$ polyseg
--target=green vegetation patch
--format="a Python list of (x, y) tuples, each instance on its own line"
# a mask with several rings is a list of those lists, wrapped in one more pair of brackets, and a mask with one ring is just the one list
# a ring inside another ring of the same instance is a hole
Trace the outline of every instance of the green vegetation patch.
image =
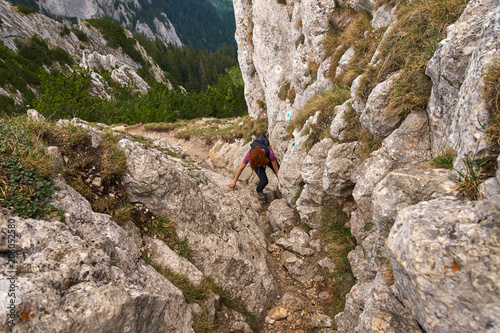
[(309, 139), (305, 146), (309, 149), (315, 144), (324, 138), (329, 137), (329, 127), (335, 114), (334, 109), (337, 106), (342, 104), (350, 98), (350, 90), (346, 88), (341, 88), (337, 86), (331, 90), (317, 95), (310, 99), (307, 103), (297, 114), (287, 129), (289, 135), (290, 137), (295, 129), (302, 129), (306, 121), (318, 111), (320, 111), (316, 124), (309, 125)]
[(19, 12), (24, 14), (27, 15), (34, 13), (36, 13), (36, 9), (22, 5), (23, 4), (18, 4), (17, 7), (17, 9)]
[(46, 155), (46, 147), (50, 145), (48, 138), (57, 138), (63, 145), (84, 139), (82, 132), (71, 127), (63, 128), (53, 126), (43, 121), (34, 121), (24, 116), (20, 117), (3, 119), (0, 124), (0, 205), (11, 209), (13, 214), (24, 217), (41, 218), (55, 210), (48, 203), (55, 189), (51, 176), (60, 168)]
[(95, 19), (86, 19), (85, 21), (89, 24), (97, 28), (103, 35), (103, 36), (107, 41), (109, 46), (113, 48), (121, 47), (124, 53), (128, 55), (136, 62), (143, 66), (147, 65), (146, 64), (139, 51), (134, 48), (136, 41), (134, 38), (129, 38), (126, 36), (124, 28), (119, 24), (104, 18), (97, 18)]
[(430, 165), (437, 168), (453, 169), (454, 155), (455, 154), (454, 150), (450, 149), (446, 149), (442, 151), (436, 156), (436, 157), (431, 160)]
[(336, 271), (333, 275), (333, 282), (331, 288), (333, 294), (327, 306), (328, 314), (332, 318), (337, 314), (343, 311), (345, 306), (345, 297), (355, 283), (355, 279), (352, 273), (347, 255), (351, 251), (356, 247), (356, 240), (351, 234), (349, 229), (345, 225), (349, 220), (346, 214), (342, 211), (342, 207), (337, 203), (332, 203), (334, 204), (322, 206), (322, 224), (320, 228), (320, 236), (327, 252), (328, 256), (336, 265)]

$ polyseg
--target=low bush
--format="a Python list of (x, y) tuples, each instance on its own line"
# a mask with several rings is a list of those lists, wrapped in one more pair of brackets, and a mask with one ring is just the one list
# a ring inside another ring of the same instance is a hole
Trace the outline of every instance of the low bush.
[(36, 9), (22, 5), (23, 4), (18, 4), (17, 7), (17, 9), (19, 12), (24, 14), (27, 15), (34, 13), (36, 13)]

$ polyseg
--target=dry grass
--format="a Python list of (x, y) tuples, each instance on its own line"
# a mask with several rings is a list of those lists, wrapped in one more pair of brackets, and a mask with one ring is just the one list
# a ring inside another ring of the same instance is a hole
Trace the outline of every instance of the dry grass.
[(318, 111), (320, 111), (316, 124), (311, 124), (308, 131), (309, 137), (306, 147), (308, 151), (314, 144), (329, 136), (329, 127), (335, 114), (334, 113), (334, 107), (343, 104), (350, 96), (350, 89), (335, 87), (331, 90), (314, 96), (297, 114), (287, 129), (289, 137), (290, 137), (295, 129), (302, 129), (306, 121)]
[(144, 124), (143, 128), (150, 131), (161, 132), (168, 132), (172, 131), (176, 128), (176, 124), (174, 123), (167, 123), (161, 122), (163, 123), (154, 123)]
[(263, 136), (267, 135), (267, 131), (268, 123), (267, 118), (259, 118), (255, 119), (249, 116), (230, 119), (220, 119), (208, 118), (200, 120), (190, 121), (182, 121), (178, 122), (175, 132), (176, 137), (184, 139), (188, 139), (194, 135), (205, 139), (208, 144), (218, 139), (221, 139), (227, 142), (231, 142), (237, 139), (244, 139), (245, 142), (249, 142), (252, 140), (252, 136)]
[(306, 121), (308, 119), (318, 111), (329, 115), (330, 119), (333, 114), (335, 106), (343, 104), (350, 96), (350, 92), (349, 90), (337, 87), (334, 87), (332, 90), (319, 94), (310, 99), (306, 104), (297, 114), (294, 118), (293, 121), (294, 128), (301, 129)]
[(425, 67), (435, 51), (438, 43), (445, 37), (446, 27), (458, 19), (467, 4), (467, 0), (422, 0), (401, 5), (396, 13), (397, 19), (381, 45), (378, 59), (380, 63), (374, 68), (370, 68), (362, 81), (362, 87), (359, 91), (360, 97), (366, 100), (369, 94), (377, 84), (383, 82), (392, 72), (401, 71), (401, 75), (396, 79), (390, 94), (387, 109), (388, 114), (405, 116), (413, 110), (420, 110), (426, 108), (431, 88), (431, 81), (425, 74)]
[(500, 60), (497, 60), (488, 70), (484, 78), (484, 82), (485, 84), (483, 92), (483, 97), (486, 102), (490, 114), (490, 118), (488, 124), (485, 129), (492, 149), (497, 151), (500, 146)]
[[(381, 39), (383, 31), (375, 31), (371, 26), (371, 17), (368, 13), (356, 12), (350, 8), (335, 10), (330, 18), (330, 31), (323, 41), (326, 53), (330, 58), (331, 66), (327, 75), (334, 84), (344, 87), (349, 87), (354, 79), (358, 76), (364, 73)], [(335, 71), (338, 63), (343, 54), (352, 47), (354, 51), (354, 55), (347, 70), (340, 75), (336, 75)]]

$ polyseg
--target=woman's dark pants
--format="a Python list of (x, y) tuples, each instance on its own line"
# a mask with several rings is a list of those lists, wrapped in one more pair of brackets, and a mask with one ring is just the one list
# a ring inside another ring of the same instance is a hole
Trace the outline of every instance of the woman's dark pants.
[[(257, 167), (255, 171), (257, 175), (259, 178), (259, 182), (256, 189), (258, 193), (259, 192), (262, 192), (265, 187), (267, 186), (268, 182), (268, 178), (265, 171), (265, 167), (260, 166), (258, 167)], [(275, 174), (277, 174), (276, 173), (272, 166), (272, 162), (269, 162), (267, 166), (271, 168)]]

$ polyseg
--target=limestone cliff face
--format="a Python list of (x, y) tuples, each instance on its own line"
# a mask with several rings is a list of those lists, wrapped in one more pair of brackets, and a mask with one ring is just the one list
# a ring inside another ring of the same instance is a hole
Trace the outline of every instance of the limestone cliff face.
[[(275, 0), (235, 0), (234, 4), (237, 30), (235, 35), (238, 46), (238, 55), (245, 83), (246, 97), (250, 115), (256, 117), (268, 114), (270, 134), (272, 140), (281, 144), (285, 129), (293, 117), (309, 98), (331, 87), (331, 82), (323, 76), (328, 67), (328, 63), (324, 61), (324, 51), (321, 44), (324, 34), (328, 29), (328, 15), (335, 7), (335, 2), (325, 0), (287, 1), (286, 6)], [(280, 99), (278, 92), (286, 87), (287, 92), (295, 90), (295, 98)], [(315, 79), (307, 71), (309, 63), (315, 63), (319, 68)], [(285, 147), (279, 146), (282, 153)]]
[(152, 25), (138, 21), (132, 22), (137, 9), (141, 8), (139, 1), (127, 0), (118, 1), (110, 0), (88, 0), (84, 1), (74, 0), (38, 0), (37, 2), (41, 9), (52, 15), (60, 17), (74, 17), (78, 19), (109, 17), (116, 21), (121, 22), (126, 26), (136, 26), (136, 31), (144, 33), (149, 38), (153, 40), (158, 37), (165, 42), (165, 44), (171, 43), (182, 47), (182, 43), (177, 35), (173, 26), (167, 17), (165, 13), (158, 13), (158, 17), (154, 17)]
[[(359, 245), (348, 256), (358, 283), (348, 295), (345, 311), (335, 317), (339, 332), (420, 332), (421, 328), (428, 332), (492, 332), (500, 329), (500, 317), (497, 310), (500, 299), (498, 267), (500, 263), (497, 251), (499, 240), (497, 203), (500, 199), (498, 173), (480, 186), (484, 199), (475, 202), (455, 197), (456, 172), (428, 168), (428, 161), (446, 148), (455, 150), (454, 167), (463, 171), (463, 159), (467, 156), (481, 156), (486, 150), (483, 127), (490, 117), (482, 94), (484, 73), (499, 57), (500, 2), (496, 0), (471, 1), (457, 22), (447, 28), (447, 37), (440, 44), (427, 66), (426, 73), (432, 80), (432, 93), (426, 110), (414, 111), (404, 119), (386, 115), (383, 111), (388, 102), (389, 92), (398, 74), (394, 73), (372, 90), (364, 102), (355, 94), (363, 76), (353, 81), (350, 100), (335, 109), (336, 116), (330, 126), (330, 137), (307, 148), (308, 129), (288, 139), (286, 130), (292, 119), (312, 96), (332, 88), (332, 83), (325, 75), (328, 70), (339, 73), (352, 61), (353, 51), (348, 49), (336, 64), (325, 59), (325, 50), (322, 41), (328, 31), (329, 17), (340, 6), (370, 12), (373, 18), (370, 24), (376, 29), (389, 26), (395, 19), (393, 6), (384, 5), (375, 9), (373, 1), (273, 0), (234, 0), (237, 25), (236, 36), (250, 114), (255, 117), (268, 116), (271, 143), (282, 159), (280, 187), (289, 204), (295, 202), (302, 221), (314, 229), (318, 228), (321, 207), (332, 199), (349, 204), (350, 228)], [(356, 143), (340, 143), (346, 125), (341, 117), (349, 106), (358, 113), (361, 125), (382, 140), (382, 147), (364, 160), (357, 160)], [(313, 79), (308, 68), (311, 63), (316, 64), (317, 74)], [(307, 122), (318, 122), (317, 115)], [(474, 257), (476, 253), (482, 253), (482, 259)]]

